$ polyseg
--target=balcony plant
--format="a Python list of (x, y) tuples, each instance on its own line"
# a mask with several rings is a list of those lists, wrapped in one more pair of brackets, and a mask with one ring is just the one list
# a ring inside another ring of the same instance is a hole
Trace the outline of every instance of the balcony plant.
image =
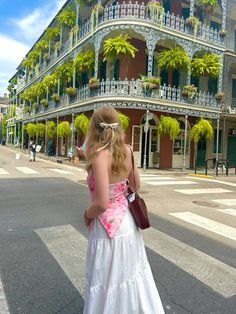
[(57, 132), (59, 137), (66, 137), (70, 136), (72, 131), (71, 132), (71, 128), (70, 125), (68, 121), (63, 121), (59, 123), (57, 128)]
[(60, 100), (60, 96), (58, 95), (60, 94), (54, 93), (51, 98), (52, 98), (55, 103), (58, 103)]
[(89, 79), (88, 86), (90, 90), (94, 90), (95, 88), (95, 90), (99, 88), (100, 84), (100, 80), (94, 77), (93, 77)]
[(40, 101), (41, 105), (43, 105), (45, 108), (48, 104), (48, 100), (47, 99), (43, 99)]
[(213, 77), (217, 78), (219, 75), (220, 67), (219, 56), (216, 55), (211, 53), (205, 53), (202, 57), (198, 57), (197, 55), (194, 56), (192, 61), (191, 64), (191, 71), (193, 76), (198, 77), (202, 75), (206, 76)]
[(223, 37), (227, 35), (227, 30), (223, 29), (222, 28), (219, 32), (219, 34), (222, 38)]
[(96, 4), (92, 10), (90, 19), (91, 27), (91, 31), (92, 33), (97, 26), (98, 26), (98, 22), (99, 14), (102, 13), (104, 9), (102, 5), (100, 4)]
[(32, 107), (36, 110), (38, 109), (38, 104), (37, 103), (33, 103)]
[(179, 70), (186, 71), (189, 69), (190, 65), (190, 59), (184, 49), (180, 47), (175, 47), (177, 48), (165, 49), (159, 53), (156, 60), (157, 64), (158, 67), (163, 68), (169, 70), (177, 69)]
[(193, 99), (195, 96), (197, 92), (197, 87), (194, 86), (194, 84), (189, 84), (191, 85), (185, 85), (182, 90), (181, 94), (183, 97), (187, 97), (189, 99)]
[(31, 110), (30, 106), (24, 106), (24, 113), (29, 113)]
[(52, 139), (56, 133), (56, 126), (54, 121), (48, 121), (47, 120), (46, 125), (45, 131), (47, 139)]
[(126, 55), (131, 57), (134, 58), (136, 53), (139, 50), (133, 46), (130, 42), (129, 40), (132, 39), (127, 35), (129, 34), (122, 35), (124, 34), (120, 34), (115, 37), (106, 39), (104, 42), (104, 56), (103, 60), (105, 61), (110, 58), (113, 62), (118, 56), (118, 58), (123, 55)]
[(151, 20), (154, 22), (159, 23), (162, 27), (163, 22), (164, 10), (164, 8), (159, 1), (152, 0), (147, 3), (147, 12), (149, 15)]
[(76, 14), (75, 10), (73, 10), (71, 6), (67, 6), (59, 15), (58, 14), (57, 21), (59, 25), (65, 25), (71, 27), (75, 25), (76, 19)]
[(90, 119), (83, 113), (82, 113), (76, 117), (74, 123), (74, 125), (77, 131), (82, 134), (85, 135), (87, 133), (90, 121)]
[(66, 87), (66, 91), (67, 95), (71, 97), (76, 95), (77, 89), (72, 87), (68, 87), (67, 89)]
[(173, 140), (179, 135), (180, 131), (180, 127), (179, 123), (177, 119), (172, 117), (166, 116), (161, 115), (159, 123), (157, 127), (158, 131), (160, 135), (165, 134), (169, 135), (171, 140)]
[(186, 20), (186, 25), (187, 25), (193, 28), (194, 38), (197, 36), (198, 31), (199, 27), (201, 24), (201, 23), (198, 17), (194, 16), (189, 16)]
[(35, 126), (36, 125), (32, 123), (28, 123), (27, 126), (26, 131), (29, 137), (32, 138), (34, 137), (36, 132)]
[(128, 128), (130, 119), (127, 115), (123, 114), (125, 113), (118, 112), (118, 116), (122, 129), (126, 130)]
[(218, 2), (217, 0), (197, 0), (197, 6), (201, 7), (206, 13), (213, 13), (216, 6), (217, 6)]
[(73, 69), (74, 67), (80, 72), (86, 72), (86, 71), (91, 73), (94, 68), (95, 58), (94, 51), (90, 50), (85, 50), (87, 51), (81, 51), (78, 53), (73, 61)]
[(36, 142), (38, 142), (38, 137), (43, 138), (45, 133), (46, 128), (45, 124), (41, 123), (36, 123), (35, 128)]
[[(52, 74), (55, 75), (56, 78), (59, 82), (60, 80), (60, 86), (62, 86), (64, 88), (68, 87), (71, 81), (72, 81), (73, 75), (72, 64), (72, 60), (70, 60), (62, 64), (55, 69)], [(60, 92), (58, 87), (58, 93)]]
[(161, 78), (159, 77), (149, 77), (142, 75), (141, 76), (141, 81), (143, 89), (145, 92), (149, 90), (152, 90), (150, 91), (157, 89), (159, 89), (161, 81)]
[(194, 140), (194, 142), (198, 142), (201, 137), (204, 137), (206, 140), (214, 138), (213, 137), (213, 129), (211, 121), (207, 120), (208, 119), (201, 118), (192, 128), (190, 132), (190, 138)]
[(215, 95), (215, 99), (218, 101), (222, 101), (222, 100), (224, 96), (224, 92), (220, 91), (218, 91)]

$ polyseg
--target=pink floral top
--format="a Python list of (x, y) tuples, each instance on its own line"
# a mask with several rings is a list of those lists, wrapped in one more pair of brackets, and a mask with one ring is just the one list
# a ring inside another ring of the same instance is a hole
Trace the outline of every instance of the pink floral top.
[[(98, 217), (100, 221), (106, 230), (108, 234), (111, 238), (114, 238), (121, 224), (128, 207), (127, 199), (125, 197), (124, 193), (126, 184), (125, 181), (122, 181), (117, 183), (109, 185), (109, 206), (105, 212), (104, 212)], [(94, 196), (95, 192), (94, 187), (94, 179), (91, 173), (88, 176), (88, 184), (91, 196), (91, 199), (94, 200)]]

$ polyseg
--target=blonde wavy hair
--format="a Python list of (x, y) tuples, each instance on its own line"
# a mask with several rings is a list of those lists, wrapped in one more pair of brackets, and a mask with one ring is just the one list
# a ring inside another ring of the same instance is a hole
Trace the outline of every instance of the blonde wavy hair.
[[(125, 161), (126, 157), (126, 150), (124, 140), (124, 132), (121, 127), (120, 122), (118, 117), (118, 113), (113, 107), (109, 106), (102, 106), (97, 109), (93, 114), (90, 123), (87, 135), (86, 142), (86, 146), (85, 153), (87, 162), (86, 167), (87, 171), (91, 170), (92, 165), (92, 161), (94, 157), (97, 153), (99, 149), (105, 146), (110, 150), (112, 154), (112, 158), (111, 171), (115, 174), (122, 175), (126, 173)], [(108, 123), (106, 124), (118, 123), (118, 127), (112, 130), (111, 127), (104, 128), (100, 126), (100, 123)], [(111, 134), (114, 132), (114, 135)]]

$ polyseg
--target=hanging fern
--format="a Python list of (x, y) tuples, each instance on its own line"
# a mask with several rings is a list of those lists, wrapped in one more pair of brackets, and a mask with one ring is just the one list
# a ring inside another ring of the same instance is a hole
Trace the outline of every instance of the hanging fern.
[(172, 69), (176, 69), (186, 71), (189, 69), (190, 65), (190, 59), (184, 49), (180, 47), (175, 47), (177, 48), (166, 49), (159, 53), (156, 61), (158, 66), (161, 68), (168, 69), (166, 70)]
[(31, 123), (28, 123), (27, 126), (27, 130), (26, 128), (27, 134), (28, 134), (30, 138), (35, 136), (36, 132), (35, 124)]
[(47, 139), (53, 139), (53, 138), (56, 133), (56, 126), (54, 121), (47, 121), (46, 125), (46, 129), (45, 130)]
[(128, 127), (130, 119), (128, 116), (120, 112), (118, 112), (118, 117), (121, 124), (122, 129), (126, 130)]
[(66, 25), (71, 27), (71, 26), (75, 25), (76, 21), (76, 12), (69, 6), (66, 8), (58, 15), (57, 20), (59, 25)]
[(60, 122), (57, 128), (58, 136), (61, 137), (66, 137), (71, 135), (71, 129), (70, 125), (68, 121), (62, 121), (64, 122)]
[(88, 51), (82, 51), (77, 54), (73, 62), (73, 67), (75, 67), (79, 72), (83, 72), (87, 71), (92, 72), (93, 68), (94, 70), (95, 58), (94, 51), (90, 50), (86, 50)]
[(158, 131), (160, 135), (164, 133), (169, 135), (171, 140), (173, 140), (179, 135), (180, 131), (180, 126), (178, 120), (175, 118), (170, 117), (161, 115), (159, 124), (158, 125)]
[(45, 124), (41, 123), (36, 123), (35, 128), (35, 133), (37, 137), (41, 137), (42, 138), (44, 136), (45, 132)]
[(79, 115), (75, 118), (74, 125), (78, 132), (80, 132), (80, 133), (85, 135), (87, 133), (90, 121), (88, 117), (83, 113)]
[(194, 140), (196, 142), (198, 142), (201, 137), (204, 137), (206, 140), (211, 139), (212, 139), (213, 135), (213, 129), (211, 121), (201, 118), (192, 128), (190, 132), (190, 138)]
[(205, 53), (202, 57), (198, 57), (197, 55), (194, 56), (192, 61), (191, 64), (191, 71), (193, 76), (198, 77), (201, 75), (207, 75), (210, 77), (217, 78), (219, 75), (220, 67), (219, 56), (211, 53)]
[(126, 33), (125, 35), (120, 34), (113, 38), (109, 38), (104, 41), (104, 58), (103, 60), (105, 61), (110, 58), (112, 60), (114, 60), (121, 55), (127, 55), (132, 57), (133, 58), (135, 57), (135, 53), (139, 50), (133, 46), (129, 41), (132, 38), (127, 35)]

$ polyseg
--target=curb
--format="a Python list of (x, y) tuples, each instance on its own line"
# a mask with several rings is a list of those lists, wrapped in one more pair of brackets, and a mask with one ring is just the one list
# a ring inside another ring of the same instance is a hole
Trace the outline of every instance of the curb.
[(198, 177), (210, 179), (215, 179), (215, 176), (208, 175), (200, 174), (189, 173), (188, 176)]

